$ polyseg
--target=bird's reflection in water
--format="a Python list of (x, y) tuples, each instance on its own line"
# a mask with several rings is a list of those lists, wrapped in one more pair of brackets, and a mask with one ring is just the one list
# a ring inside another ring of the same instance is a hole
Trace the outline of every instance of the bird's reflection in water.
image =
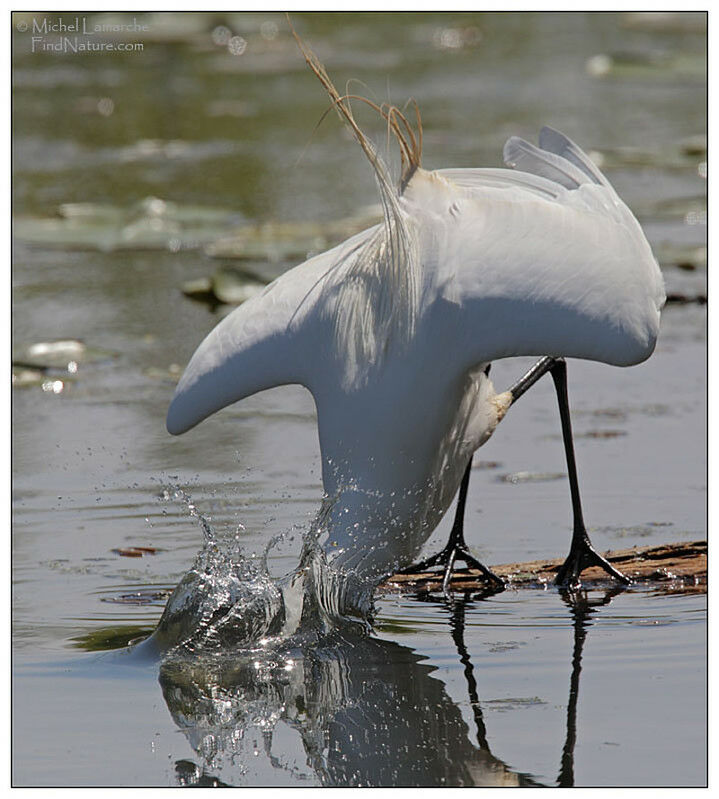
[(608, 605), (614, 597), (626, 590), (626, 586), (617, 584), (605, 590), (601, 596), (590, 598), (586, 591), (567, 589), (561, 591), (562, 599), (569, 608), (572, 616), (574, 637), (569, 695), (567, 707), (566, 736), (557, 783), (558, 787), (574, 787), (574, 751), (576, 740), (577, 707), (579, 695), (579, 682), (581, 671), (581, 663), (584, 644), (588, 630), (592, 623), (591, 617), (598, 607)]
[[(317, 640), (294, 640), (277, 646), (207, 658), (180, 656), (164, 661), (159, 680), (171, 715), (201, 759), (198, 765), (186, 760), (176, 762), (177, 781), (183, 785), (258, 784), (320, 784), (324, 786), (531, 786), (540, 784), (529, 775), (513, 770), (491, 752), (488, 732), (482, 714), (477, 679), (465, 641), (464, 628), (469, 596), (450, 602), (451, 631), (463, 668), (476, 729), (470, 732), (458, 708), (421, 654), (394, 642), (342, 630)], [(582, 650), (593, 613), (622, 589), (617, 588), (595, 601), (582, 592), (566, 592), (562, 595), (573, 617), (574, 640), (566, 732), (557, 785), (573, 786), (573, 754), (576, 737), (576, 717)]]
[[(213, 662), (180, 660), (164, 662), (159, 677), (170, 713), (204, 763), (196, 772), (206, 785), (215, 773), (223, 782), (242, 782), (251, 775), (289, 782), (307, 780), (329, 786), (457, 786), (526, 784), (524, 776), (514, 773), (488, 751), (473, 745), (460, 711), (447, 695), (444, 684), (431, 673), (436, 669), (422, 662), (422, 656), (395, 642), (340, 633), (300, 648), (258, 652)], [(274, 755), (273, 737), (282, 737), (285, 753)], [(286, 743), (294, 737), (292, 753), (288, 759)], [(189, 774), (185, 765), (183, 781)]]

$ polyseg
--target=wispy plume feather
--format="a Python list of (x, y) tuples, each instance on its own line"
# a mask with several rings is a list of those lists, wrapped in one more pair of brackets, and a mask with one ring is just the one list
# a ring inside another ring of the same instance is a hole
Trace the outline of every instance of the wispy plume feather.
[[(383, 363), (385, 355), (391, 348), (406, 348), (415, 334), (419, 302), (419, 269), (416, 232), (410, 219), (400, 206), (400, 195), (420, 166), (422, 146), (421, 120), (415, 103), (417, 126), (416, 132), (402, 111), (395, 106), (385, 104), (381, 106), (359, 95), (340, 95), (319, 59), (300, 38), (290, 22), (292, 33), (309, 67), (327, 91), (334, 108), (352, 132), (373, 169), (378, 186), (383, 210), (383, 223), (361, 248), (345, 253), (328, 275), (323, 287), (328, 309), (332, 312), (335, 344), (345, 363), (345, 388), (359, 388)], [(400, 148), (402, 171), (399, 188), (394, 186), (386, 166), (372, 143), (358, 125), (353, 115), (350, 100), (360, 101), (371, 107), (386, 121)]]

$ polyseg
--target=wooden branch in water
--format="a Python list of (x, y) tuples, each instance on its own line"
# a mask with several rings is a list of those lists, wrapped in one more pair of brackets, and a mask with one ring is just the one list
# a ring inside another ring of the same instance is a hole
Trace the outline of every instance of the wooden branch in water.
[[(605, 552), (604, 556), (635, 583), (653, 588), (660, 588), (668, 592), (706, 592), (707, 576), (707, 542), (703, 540), (645, 547), (634, 547), (629, 549)], [(563, 560), (556, 559), (507, 564), (491, 567), (493, 571), (507, 582), (507, 587), (520, 588), (544, 586), (552, 583)], [(398, 574), (388, 579), (381, 588), (386, 591), (399, 589), (422, 593), (442, 592), (442, 572), (427, 572), (415, 574)], [(454, 591), (480, 591), (488, 587), (477, 569), (455, 569), (449, 587)], [(597, 567), (586, 568), (581, 576), (582, 586), (586, 588), (604, 586), (613, 582), (605, 572)]]

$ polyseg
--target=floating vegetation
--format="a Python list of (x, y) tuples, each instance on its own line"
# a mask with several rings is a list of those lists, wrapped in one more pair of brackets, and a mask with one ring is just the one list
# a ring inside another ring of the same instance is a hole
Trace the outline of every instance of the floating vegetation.
[[(635, 583), (658, 582), (662, 587), (662, 594), (668, 585), (672, 592), (706, 592), (706, 559), (707, 545), (705, 540), (652, 546), (637, 547), (605, 553), (608, 560), (621, 568)], [(564, 561), (560, 558), (520, 563), (493, 565), (491, 569), (515, 589), (530, 587), (547, 587), (554, 579)], [(406, 590), (426, 594), (443, 591), (442, 572), (412, 574), (396, 574), (387, 580), (379, 590)], [(454, 591), (483, 590), (486, 585), (483, 574), (477, 569), (454, 568), (449, 588)], [(626, 533), (650, 536), (652, 527), (672, 526), (670, 522), (649, 522), (648, 524), (625, 528), (599, 527), (591, 529), (612, 533), (620, 532), (620, 538)], [(582, 585), (593, 589), (607, 584), (616, 590), (608, 581), (606, 573), (598, 567), (589, 567), (582, 573)], [(489, 646), (504, 646), (515, 642), (497, 642)]]
[(502, 466), (501, 462), (495, 461), (486, 460), (482, 460), (475, 458), (472, 464), (472, 469), (475, 470), (494, 469), (498, 468)]
[(688, 303), (705, 304), (707, 300), (707, 270), (695, 270), (683, 268), (674, 268), (664, 271), (665, 289), (667, 297), (667, 304), (684, 304)]
[(675, 197), (658, 200), (649, 197), (645, 204), (633, 202), (633, 212), (645, 222), (667, 222), (676, 221), (683, 222), (688, 225), (706, 224), (706, 208), (707, 202), (705, 193), (697, 196), (685, 197)]
[(130, 547), (114, 548), (110, 551), (124, 557), (129, 557), (138, 558), (147, 555), (155, 555), (159, 550), (155, 547), (131, 546)]
[(669, 304), (690, 304), (707, 305), (707, 295), (705, 294), (690, 295), (674, 292), (667, 294), (666, 303)]
[(445, 51), (456, 51), (468, 48), (473, 48), (479, 45), (483, 37), (480, 29), (472, 24), (468, 26), (452, 27), (446, 27), (436, 28), (432, 36), (432, 44), (434, 48)]
[(116, 357), (116, 353), (99, 348), (89, 347), (80, 340), (70, 339), (38, 342), (19, 348), (13, 355), (13, 366), (40, 370), (61, 369), (71, 374), (75, 374), (81, 364), (103, 361)]
[(119, 649), (135, 644), (151, 635), (153, 627), (149, 626), (127, 625), (99, 629), (72, 639), (74, 646), (89, 651), (105, 651)]
[(262, 224), (245, 226), (237, 230), (230, 236), (217, 240), (205, 247), (205, 252), (211, 257), (274, 262), (274, 263), (308, 258), (312, 253), (318, 253), (378, 222), (381, 218), (381, 209), (377, 206), (371, 206), (362, 210), (358, 214), (328, 223), (306, 222), (270, 222)]
[(706, 138), (702, 134), (698, 134), (667, 143), (661, 147), (639, 146), (627, 146), (603, 147), (599, 150), (591, 150), (590, 155), (600, 169), (607, 170), (628, 167), (652, 168), (663, 171), (667, 170), (690, 169), (706, 179)]
[(239, 214), (223, 209), (216, 209), (197, 206), (184, 206), (155, 197), (147, 197), (129, 208), (93, 203), (73, 203), (60, 205), (55, 218), (17, 217), (14, 221), (13, 232), (15, 237), (31, 244), (68, 249), (86, 249), (107, 252), (122, 250), (150, 250), (167, 249), (174, 251), (199, 248), (225, 234), (238, 222)]
[(603, 53), (592, 55), (585, 63), (585, 70), (592, 77), (601, 78), (645, 80), (658, 80), (665, 81), (672, 78), (696, 80), (705, 80), (706, 64), (703, 53), (671, 52), (660, 50), (638, 51)]
[(643, 11), (639, 12), (626, 12), (623, 17), (622, 26), (626, 28), (657, 33), (686, 33), (705, 34), (707, 27), (707, 16), (705, 12), (665, 11)]
[(12, 370), (12, 387), (17, 388), (35, 387), (42, 385), (46, 378), (44, 370), (40, 369), (32, 369), (13, 365)]
[(18, 348), (12, 359), (12, 387), (17, 388), (27, 388), (40, 386), (45, 393), (61, 394), (67, 385), (74, 380), (82, 364), (107, 360), (116, 356), (113, 352), (97, 348), (91, 348), (75, 338), (62, 340), (38, 342)]
[[(491, 710), (502, 712), (512, 711), (524, 708), (547, 705), (546, 701), (536, 696), (534, 697), (513, 697), (500, 699), (486, 700), (482, 700), (482, 707)], [(490, 649), (490, 651), (503, 651), (502, 648), (495, 650)]]
[(121, 594), (117, 596), (100, 598), (102, 602), (127, 605), (140, 606), (146, 606), (150, 605), (163, 606), (172, 593), (172, 589), (164, 589), (160, 590), (152, 589), (143, 589), (134, 592)]
[(19, 364), (37, 367), (39, 369), (60, 368), (72, 373), (76, 372), (78, 363), (87, 359), (88, 349), (84, 343), (78, 340), (70, 339), (59, 340), (34, 343), (26, 346), (13, 356), (13, 364)]
[(626, 436), (628, 432), (621, 430), (590, 430), (579, 434), (575, 434), (575, 438), (604, 439), (611, 439)]
[(646, 523), (619, 527), (613, 526), (601, 526), (592, 528), (592, 529), (615, 538), (634, 538), (656, 536), (658, 528), (669, 527), (673, 526), (673, 522), (648, 522)]
[(567, 477), (566, 473), (545, 473), (537, 472), (522, 471), (498, 476), (495, 478), (497, 482), (515, 484), (534, 482), (544, 482), (564, 479)]
[[(521, 646), (527, 643), (523, 641), (502, 641), (490, 643), (488, 645), (488, 652), (503, 652), (517, 649)], [(522, 701), (520, 700), (505, 700), (508, 701)], [(494, 700), (498, 702), (503, 700)]]
[[(30, 244), (70, 250), (95, 250), (106, 252), (129, 250), (166, 250), (175, 251), (204, 248), (209, 257), (275, 264), (304, 260), (369, 227), (381, 218), (380, 208), (372, 206), (355, 215), (328, 223), (306, 222), (251, 224), (238, 226), (239, 214), (224, 209), (184, 206), (155, 197), (148, 197), (128, 208), (96, 203), (71, 203), (59, 205), (56, 218), (18, 217), (14, 219), (13, 233), (15, 237)], [(259, 293), (269, 281), (232, 267), (223, 267), (210, 276), (188, 281), (182, 287), (183, 292), (194, 299), (237, 305)]]
[(661, 242), (653, 246), (653, 251), (662, 268), (675, 267), (684, 271), (691, 271), (706, 270), (707, 264), (707, 246), (683, 245), (671, 242)]
[(212, 303), (241, 304), (262, 291), (268, 283), (240, 268), (232, 266), (222, 266), (210, 277), (195, 279), (185, 282), (182, 286), (182, 290), (185, 295), (195, 300)]
[(145, 376), (155, 380), (166, 380), (174, 382), (178, 381), (183, 371), (183, 367), (176, 363), (172, 363), (167, 368), (155, 367), (148, 367), (142, 371)]
[(625, 421), (627, 416), (626, 410), (618, 408), (606, 408), (604, 409), (596, 409), (590, 412), (592, 416), (596, 416), (614, 419), (620, 421)]
[[(321, 252), (374, 224), (381, 216), (379, 207), (371, 206), (356, 215), (325, 224), (313, 222), (298, 222), (286, 223), (272, 222), (259, 225), (249, 225), (239, 228), (230, 236), (219, 239), (205, 246), (205, 253), (212, 258), (230, 259), (261, 264), (282, 264), (306, 259), (314, 253)], [(182, 290), (185, 295), (197, 301), (235, 305), (240, 304), (261, 292), (270, 280), (263, 275), (244, 266), (223, 265), (210, 276), (196, 278), (182, 283)]]
[(707, 146), (708, 148), (707, 137), (705, 134), (698, 134), (686, 137), (680, 141), (680, 150), (689, 156), (700, 156), (705, 157), (707, 154)]

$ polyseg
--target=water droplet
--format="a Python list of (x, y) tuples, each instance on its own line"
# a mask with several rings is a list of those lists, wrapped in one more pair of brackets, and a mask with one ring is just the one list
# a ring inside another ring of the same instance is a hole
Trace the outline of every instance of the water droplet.
[(245, 51), (247, 47), (247, 42), (242, 36), (232, 36), (227, 43), (227, 48), (231, 55), (241, 56)]
[(105, 117), (108, 117), (112, 115), (114, 111), (114, 102), (111, 98), (103, 97), (97, 103), (97, 109), (99, 114)]
[(219, 25), (213, 29), (211, 36), (213, 43), (218, 46), (226, 46), (228, 43), (232, 35), (232, 31), (227, 27), (223, 25)]
[(269, 41), (274, 40), (277, 36), (279, 32), (278, 26), (275, 22), (271, 21), (267, 21), (262, 23), (260, 27), (260, 31), (261, 35), (264, 39)]
[(601, 77), (607, 75), (611, 70), (613, 66), (613, 60), (610, 55), (602, 54), (598, 54), (588, 59), (585, 66), (587, 73), (596, 77)]
[(46, 381), (42, 383), (42, 390), (47, 393), (51, 393), (58, 394), (62, 392), (64, 388), (64, 384), (62, 380), (53, 380), (51, 381)]

